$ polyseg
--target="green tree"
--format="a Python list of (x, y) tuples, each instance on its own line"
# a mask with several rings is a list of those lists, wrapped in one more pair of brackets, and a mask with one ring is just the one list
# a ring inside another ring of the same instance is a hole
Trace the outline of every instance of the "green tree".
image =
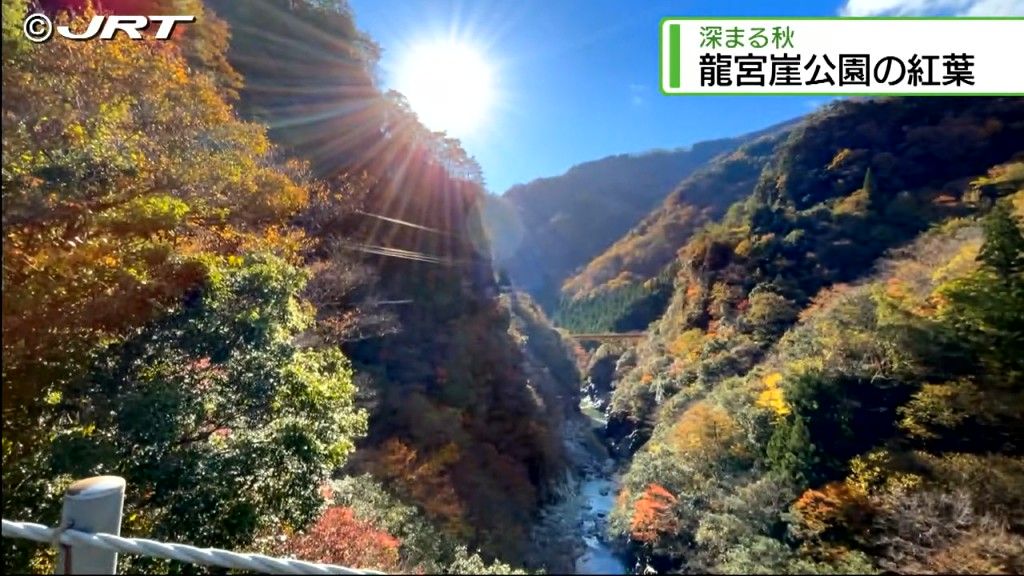
[(879, 190), (870, 166), (865, 173), (862, 187), (868, 200), (868, 205), (871, 210), (878, 212), (884, 208), (886, 203)]
[(1019, 225), (1005, 202), (998, 202), (986, 217), (983, 224), (985, 239), (978, 256), (979, 260), (991, 268), (1002, 282), (1007, 284), (1021, 281), (1024, 270), (1024, 236)]
[[(3, 517), (55, 524), (62, 488), (76, 477), (103, 472), (125, 475), (129, 488), (124, 530), (142, 535), (213, 545), (248, 545), (258, 531), (272, 524), (301, 528), (320, 511), (319, 484), (342, 463), (365, 426), (362, 413), (354, 409), (350, 367), (339, 351), (298, 350), (292, 342), (310, 324), (312, 310), (299, 296), (306, 275), (298, 269), (297, 239), (286, 223), (305, 206), (308, 194), (297, 164), (281, 166), (261, 126), (238, 121), (213, 76), (191, 70), (174, 45), (118, 37), (108, 42), (75, 42), (60, 39), (7, 51), (12, 29), (7, 18), (25, 7), (9, 0), (4, 3), (3, 104)], [(45, 570), (46, 549), (18, 547), (4, 539), (4, 566), (16, 572)], [(84, 28), (86, 12), (71, 27)]]
[(2, 0), (2, 45), (5, 58), (11, 57), (31, 45), (22, 31), (22, 23), (28, 11), (28, 0)]
[(793, 416), (779, 422), (771, 437), (767, 446), (767, 455), (773, 469), (781, 473), (784, 477), (797, 484), (803, 486), (809, 485), (814, 477), (814, 469), (817, 463), (814, 447), (811, 443), (809, 432), (802, 418), (798, 416)]
[(968, 350), (980, 364), (989, 384), (1012, 390), (1024, 379), (1024, 357), (1019, 353), (1024, 347), (1024, 257), (1024, 243), (1019, 226), (1006, 207), (998, 204), (984, 220), (985, 239), (977, 257), (983, 267), (966, 277), (955, 279), (939, 287), (937, 292), (948, 303), (940, 309), (939, 316), (951, 330), (959, 346)]
[(765, 342), (770, 342), (782, 334), (797, 317), (798, 310), (791, 300), (761, 285), (752, 290), (748, 298), (749, 307), (743, 317), (743, 324), (749, 332), (753, 334), (758, 341)]
[[(126, 530), (142, 531), (150, 538), (230, 548), (248, 546), (260, 531), (286, 526), (301, 528), (317, 518), (325, 503), (318, 489), (354, 448), (354, 440), (365, 432), (366, 416), (355, 408), (350, 362), (337, 350), (300, 350), (293, 344), (295, 336), (312, 323), (312, 310), (298, 299), (306, 274), (274, 256), (255, 255), (209, 262), (205, 286), (179, 309), (135, 331), (131, 336), (98, 353), (93, 368), (66, 390), (56, 409), (63, 424), (56, 432), (52, 457), (53, 473), (79, 477), (107, 473), (127, 478)], [(132, 557), (134, 570), (151, 562)]]
[(867, 381), (842, 375), (831, 375), (815, 372), (808, 372), (790, 377), (785, 392), (785, 397), (792, 410), (792, 415), (777, 426), (768, 444), (768, 455), (774, 469), (784, 473), (803, 487), (817, 486), (825, 482), (840, 478), (846, 473), (848, 460), (888, 435), (893, 427), (892, 410), (882, 410), (881, 393)]

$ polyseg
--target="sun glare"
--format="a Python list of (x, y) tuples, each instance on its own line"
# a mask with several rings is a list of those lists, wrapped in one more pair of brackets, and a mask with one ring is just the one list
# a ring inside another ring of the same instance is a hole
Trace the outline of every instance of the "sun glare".
[(397, 71), (395, 88), (406, 96), (412, 108), (426, 126), (434, 130), (443, 130), (456, 137), (465, 137), (477, 131), (485, 121), (493, 103), (493, 86), (492, 69), (479, 51), (466, 44), (454, 41), (439, 41), (411, 46)]

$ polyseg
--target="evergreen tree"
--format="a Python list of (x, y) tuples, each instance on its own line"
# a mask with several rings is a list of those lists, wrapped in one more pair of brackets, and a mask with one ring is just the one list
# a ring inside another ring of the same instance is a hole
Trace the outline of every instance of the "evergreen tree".
[(870, 209), (878, 212), (884, 207), (885, 203), (884, 199), (880, 195), (879, 191), (870, 167), (868, 167), (865, 173), (864, 179), (862, 187), (868, 199), (868, 205)]
[(1008, 283), (1015, 279), (1019, 280), (1021, 272), (1024, 271), (1024, 239), (1019, 226), (1007, 206), (1002, 203), (998, 203), (984, 220), (985, 241), (977, 258), (992, 268), (1004, 283)]

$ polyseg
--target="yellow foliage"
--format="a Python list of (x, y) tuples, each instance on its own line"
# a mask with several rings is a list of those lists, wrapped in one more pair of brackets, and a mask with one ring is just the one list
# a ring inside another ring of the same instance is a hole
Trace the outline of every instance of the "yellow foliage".
[(709, 310), (715, 318), (724, 318), (728, 314), (729, 310), (737, 304), (743, 297), (742, 291), (738, 287), (725, 282), (717, 282), (712, 285), (711, 292), (711, 301), (709, 304)]
[(706, 401), (700, 401), (693, 404), (683, 415), (674, 427), (669, 441), (672, 448), (680, 453), (697, 456), (707, 460), (715, 460), (728, 456), (742, 457), (747, 453), (742, 442), (742, 431), (736, 422), (725, 410)]
[(831, 161), (827, 168), (830, 171), (834, 170), (842, 166), (847, 159), (851, 156), (852, 150), (848, 148), (841, 148), (835, 155)]
[(936, 429), (953, 429), (980, 406), (984, 405), (984, 398), (975, 384), (968, 379), (940, 384), (924, 384), (908, 403), (899, 410), (902, 417), (899, 425), (912, 436), (923, 438), (937, 438)]
[(936, 269), (931, 276), (933, 282), (938, 284), (967, 275), (978, 267), (977, 256), (981, 246), (981, 239), (975, 239), (964, 243), (956, 254), (944, 265)]
[(780, 386), (782, 379), (782, 374), (777, 372), (766, 375), (762, 381), (763, 388), (756, 402), (757, 406), (770, 410), (779, 417), (783, 417), (789, 414), (791, 410), (785, 399), (784, 392)]
[(835, 205), (833, 212), (836, 214), (852, 214), (850, 215), (863, 214), (867, 209), (869, 199), (867, 191), (863, 189), (859, 189), (841, 200)]
[(845, 482), (857, 490), (864, 493), (870, 493), (880, 489), (897, 493), (904, 493), (918, 487), (922, 481), (921, 476), (898, 470), (890, 453), (883, 449), (876, 449), (864, 455), (853, 458), (850, 462), (851, 473)]
[(745, 238), (739, 242), (734, 249), (734, 253), (739, 256), (744, 257), (749, 256), (752, 246), (749, 239)]
[(668, 352), (674, 357), (693, 361), (697, 359), (703, 342), (703, 333), (700, 329), (694, 328), (685, 331), (678, 335), (673, 341), (668, 344)]

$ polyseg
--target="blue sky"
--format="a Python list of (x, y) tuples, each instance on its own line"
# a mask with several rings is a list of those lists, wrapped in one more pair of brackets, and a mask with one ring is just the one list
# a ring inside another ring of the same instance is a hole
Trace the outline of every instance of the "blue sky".
[(574, 164), (614, 154), (686, 146), (699, 141), (753, 131), (808, 112), (826, 101), (819, 97), (763, 97), (661, 96), (658, 87), (658, 22), (664, 16), (763, 16), (968, 14), (975, 15), (1024, 14), (1024, 0), (790, 0), (768, 4), (753, 0), (716, 1), (712, 0), (349, 0), (359, 27), (375, 38), (384, 50), (380, 77), (386, 87), (394, 85), (398, 63), (409, 46), (429, 39), (453, 36), (478, 47), (493, 67), (498, 98), (484, 127), (461, 137), (464, 147), (482, 163), (490, 192), (501, 193), (513, 184), (562, 173)]

